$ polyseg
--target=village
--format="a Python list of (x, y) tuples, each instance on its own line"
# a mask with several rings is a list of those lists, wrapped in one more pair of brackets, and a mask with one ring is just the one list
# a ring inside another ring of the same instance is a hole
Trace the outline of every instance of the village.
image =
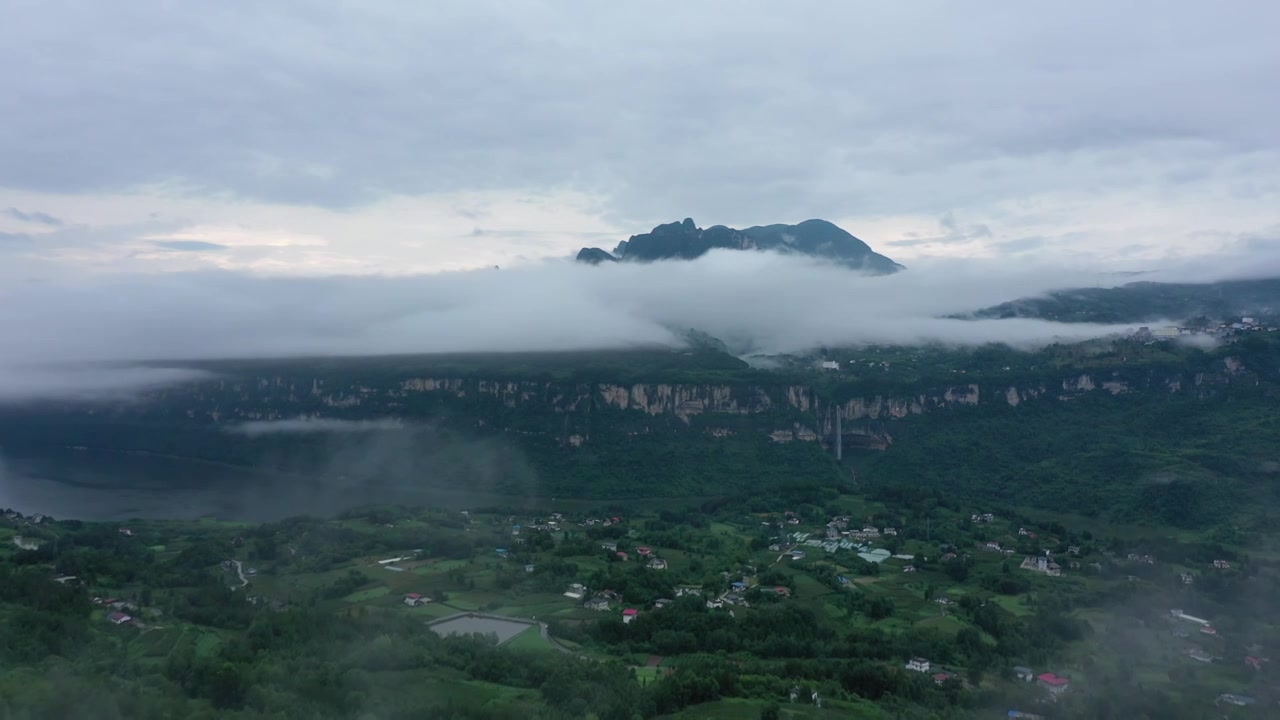
[[(629, 626), (688, 601), (737, 621), (789, 602), (832, 619), (833, 628), (869, 626), (953, 634), (969, 626), (974, 613), (988, 606), (1016, 618), (1035, 615), (1034, 597), (1115, 584), (1146, 587), (1168, 576), (1183, 595), (1249, 570), (1247, 559), (1234, 554), (1189, 565), (1185, 559), (1164, 562), (1148, 547), (1123, 548), (1059, 526), (1048, 528), (981, 510), (924, 523), (883, 511), (829, 514), (810, 508), (721, 517), (697, 527), (640, 515), (553, 512), (525, 515), (476, 510), (456, 512), (453, 530), (473, 548), (466, 556), (440, 557), (425, 545), (351, 559), (319, 574), (289, 569), (306, 560), (308, 537), (279, 529), (271, 544), (284, 550), (271, 559), (253, 555), (258, 539), (228, 535), (225, 554), (216, 567), (228, 589), (249, 604), (281, 613), (319, 598), (340, 613), (412, 612), (439, 634), (488, 634), (503, 646), (546, 649), (592, 657), (609, 651), (588, 640), (588, 628), (601, 621)], [(1075, 693), (1082, 671), (1072, 659), (1037, 669), (1025, 662), (976, 674), (960, 663), (916, 653), (901, 659), (898, 669), (927, 677), (933, 686), (976, 689), (996, 681), (1027, 688), (1023, 717), (1036, 717), (1025, 705), (1055, 704)], [(1162, 644), (1190, 665), (1168, 664), (1169, 671), (1238, 665), (1261, 677), (1269, 675), (1270, 661), (1254, 637), (1191, 612), (1153, 609), (1153, 617), (1165, 617)], [(88, 584), (104, 624), (144, 634), (184, 631), (185, 622), (162, 611), (146, 588)], [(10, 512), (3, 517), (14, 550), (39, 553), (51, 521)], [(371, 536), (418, 527), (425, 521), (408, 516), (396, 522), (340, 521), (349, 530)], [(1204, 698), (1218, 706), (1249, 707), (1259, 702), (1246, 683), (1222, 688)], [(152, 524), (115, 527), (120, 543), (152, 542), (158, 531)], [(678, 660), (653, 655), (636, 670), (655, 677), (671, 671)], [(58, 583), (80, 584), (81, 578), (55, 573)], [(798, 695), (820, 703), (817, 689)]]

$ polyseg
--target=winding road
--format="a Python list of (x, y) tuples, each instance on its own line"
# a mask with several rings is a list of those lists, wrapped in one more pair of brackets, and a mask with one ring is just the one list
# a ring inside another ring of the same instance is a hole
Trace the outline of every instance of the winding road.
[(241, 583), (240, 587), (242, 588), (248, 585), (248, 581), (243, 573), (243, 569), (241, 561), (232, 559), (231, 562), (235, 565), (236, 571)]

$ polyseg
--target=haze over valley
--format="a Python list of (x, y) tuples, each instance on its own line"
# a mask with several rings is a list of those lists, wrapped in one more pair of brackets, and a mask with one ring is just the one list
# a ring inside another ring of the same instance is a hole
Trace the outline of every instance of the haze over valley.
[(0, 549), (0, 720), (847, 720), (1251, 720), (1280, 716), (1280, 483), (1280, 93), (1280, 6), (1262, 3), (885, 4), (440, 2), (124, 4), (16, 0), (0, 29)]

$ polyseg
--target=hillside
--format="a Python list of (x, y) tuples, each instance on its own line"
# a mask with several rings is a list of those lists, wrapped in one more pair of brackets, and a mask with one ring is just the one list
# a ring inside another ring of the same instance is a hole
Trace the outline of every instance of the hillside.
[(1276, 321), (1280, 316), (1280, 278), (1195, 284), (1136, 282), (1113, 288), (1087, 288), (1055, 291), (1045, 296), (1015, 300), (977, 311), (970, 317), (989, 318), (1031, 317), (1066, 322), (1123, 323), (1157, 321), (1182, 321), (1197, 317), (1221, 319), (1251, 315)]
[[(1261, 487), (1265, 477), (1244, 470), (1248, 460), (1264, 461), (1269, 406), (1280, 383), (1280, 342), (1263, 334), (1211, 351), (1116, 341), (1107, 347), (1067, 346), (1028, 355), (1004, 349), (914, 351), (915, 363), (900, 350), (866, 351), (871, 360), (846, 359), (846, 370), (825, 374), (803, 366), (779, 372), (751, 369), (735, 358), (712, 351), (285, 361), (207, 364), (216, 378), (150, 393), (136, 403), (108, 407), (72, 404), (0, 410), (0, 436), (9, 455), (80, 448), (148, 453), (285, 472), (304, 478), (335, 477), (352, 493), (466, 489), (516, 497), (607, 498), (690, 498), (903, 479), (980, 498), (1012, 495), (1034, 507), (1053, 508), (1068, 488), (1083, 492), (1099, 513), (1140, 513), (1189, 488), (1216, 508), (1194, 522), (1212, 523), (1249, 504), (1247, 488)], [(269, 423), (303, 417), (357, 422), (393, 418), (399, 426), (347, 427), (331, 432), (236, 432), (243, 423)], [(833, 458), (837, 417), (846, 461), (859, 471), (856, 477)], [(1046, 456), (1050, 437), (1067, 444)], [(1151, 430), (1130, 441), (1124, 438), (1140, 426)], [(1150, 482), (1172, 472), (1177, 482)]]
[(656, 226), (651, 232), (633, 236), (619, 244), (612, 254), (599, 248), (582, 248), (577, 257), (578, 261), (594, 264), (611, 261), (648, 262), (658, 260), (691, 260), (715, 249), (770, 251), (804, 255), (833, 261), (851, 268), (876, 274), (887, 274), (903, 270), (902, 266), (875, 252), (864, 242), (830, 222), (814, 219), (794, 225), (779, 224), (751, 227), (741, 230), (718, 225), (703, 229), (696, 226), (693, 220), (687, 218), (683, 221)]

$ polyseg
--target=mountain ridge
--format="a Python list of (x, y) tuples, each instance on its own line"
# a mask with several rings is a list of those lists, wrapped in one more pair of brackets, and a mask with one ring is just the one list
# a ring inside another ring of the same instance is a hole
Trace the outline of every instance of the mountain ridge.
[(863, 241), (832, 223), (819, 219), (810, 219), (794, 225), (778, 224), (751, 227), (739, 230), (722, 225), (701, 228), (689, 217), (682, 221), (658, 225), (649, 232), (631, 236), (628, 240), (620, 242), (612, 253), (600, 248), (581, 248), (576, 261), (594, 264), (605, 262), (650, 262), (660, 260), (692, 260), (714, 249), (772, 251), (828, 259), (851, 268), (876, 274), (890, 274), (906, 268), (891, 259), (874, 251)]

